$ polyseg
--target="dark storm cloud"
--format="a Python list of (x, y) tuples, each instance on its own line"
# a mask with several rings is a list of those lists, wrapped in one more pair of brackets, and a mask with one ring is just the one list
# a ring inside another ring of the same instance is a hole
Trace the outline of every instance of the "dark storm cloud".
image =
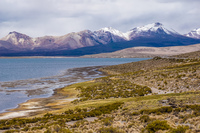
[(200, 28), (199, 20), (200, 20), (199, 12), (200, 12), (199, 6), (200, 2), (199, 0), (0, 0), (0, 37), (5, 36), (8, 32), (12, 31), (16, 31), (24, 33), (34, 37), (38, 36), (51, 35), (62, 35), (66, 34), (70, 32), (75, 32), (87, 29), (93, 30), (97, 30), (104, 27), (110, 26), (117, 29), (121, 30), (125, 32), (137, 26), (141, 26), (147, 24), (155, 22), (162, 22), (165, 26), (170, 27), (181, 33), (185, 33), (195, 28)]

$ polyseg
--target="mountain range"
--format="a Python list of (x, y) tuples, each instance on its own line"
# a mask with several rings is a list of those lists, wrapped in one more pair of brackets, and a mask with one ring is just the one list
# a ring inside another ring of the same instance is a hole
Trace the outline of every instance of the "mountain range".
[(61, 36), (48, 36), (33, 38), (21, 33), (15, 32), (11, 32), (6, 36), (0, 39), (0, 56), (78, 56), (105, 53), (113, 52), (124, 49), (129, 48), (141, 46), (150, 47), (157, 47), (180, 46), (185, 46), (200, 43), (200, 28), (192, 31), (186, 34), (182, 35), (175, 31), (171, 29), (170, 30), (164, 27), (163, 24), (157, 22), (157, 23), (150, 24), (143, 26), (134, 28), (129, 31), (125, 33), (110, 27), (103, 28), (99, 30), (95, 31), (86, 30), (82, 31), (76, 33), (74, 32)]

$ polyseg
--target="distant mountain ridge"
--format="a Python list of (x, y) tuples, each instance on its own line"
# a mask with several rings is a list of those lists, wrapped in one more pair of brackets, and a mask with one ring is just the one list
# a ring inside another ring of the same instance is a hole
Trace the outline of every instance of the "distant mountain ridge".
[(186, 35), (186, 36), (194, 38), (200, 39), (200, 28), (196, 29), (195, 29), (190, 32), (187, 34)]
[(107, 52), (112, 52), (123, 49), (132, 47), (141, 46), (155, 47), (174, 46), (182, 46), (200, 43), (200, 30), (192, 31), (186, 35), (182, 35), (173, 30), (166, 29), (161, 23), (156, 23), (150, 24), (143, 26), (134, 28), (131, 30), (125, 33), (110, 27), (103, 28), (99, 30), (93, 32), (89, 30), (80, 31), (76, 33), (74, 32), (61, 36), (46, 36), (42, 37), (32, 38), (24, 34), (16, 32), (11, 32), (6, 36), (0, 39), (0, 56), (22, 56), (43, 55), (50, 55), (54, 56), (59, 55), (74, 56), (78, 56), (90, 54), (95, 54)]

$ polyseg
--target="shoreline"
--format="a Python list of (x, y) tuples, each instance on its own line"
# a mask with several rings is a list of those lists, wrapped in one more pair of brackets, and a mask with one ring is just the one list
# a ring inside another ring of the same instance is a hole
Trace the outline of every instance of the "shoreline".
[[(77, 81), (75, 82), (74, 83), (72, 78), (71, 84), (65, 85), (65, 87), (57, 88), (53, 89), (53, 93), (50, 96), (42, 98), (33, 98), (18, 104), (16, 108), (6, 109), (5, 108), (6, 112), (0, 113), (0, 120), (7, 119), (23, 117), (28, 117), (35, 116), (41, 114), (46, 112), (44, 111), (49, 111), (56, 110), (53, 105), (51, 106), (49, 105), (55, 102), (60, 100), (64, 100), (66, 102), (64, 103), (69, 103), (74, 100), (76, 99), (75, 95), (69, 96), (71, 95), (66, 95), (62, 94), (62, 91), (67, 87), (77, 83), (86, 82), (92, 82), (90, 81), (97, 77), (91, 77), (98, 73), (99, 75), (98, 77), (102, 76), (106, 76), (106, 74), (97, 70), (105, 66), (92, 66), (90, 67), (85, 67), (69, 69), (73, 72), (74, 71), (78, 71), (74, 78), (74, 79), (78, 78), (76, 76), (78, 75), (81, 80), (82, 81)], [(85, 72), (87, 72), (87, 76), (84, 76), (80, 74)], [(87, 79), (88, 77), (89, 79), (89, 80)], [(96, 71), (98, 72), (95, 72)]]
[(79, 57), (64, 56), (0, 56), (0, 59), (10, 59), (23, 58), (81, 58)]
[[(18, 59), (16, 58), (22, 59), (26, 59), (27, 57), (27, 59), (31, 58), (151, 58), (156, 56), (150, 56), (152, 55), (146, 56), (147, 55), (143, 56), (135, 56), (131, 57), (125, 56), (114, 57), (116, 56), (112, 57), (106, 57), (102, 56), (102, 57), (101, 56), (99, 57), (87, 55), (83, 55), (85, 56), (12, 56), (14, 57), (10, 56), (0, 56), (0, 59)], [(158, 56), (160, 55), (155, 55)]]
[(64, 89), (65, 88), (57, 88), (59, 89), (55, 89), (53, 95), (49, 97), (45, 98), (36, 98), (28, 100), (22, 103), (18, 104), (18, 107), (11, 109), (6, 110), (9, 112), (1, 113), (0, 116), (0, 120), (7, 119), (17, 118), (22, 117), (29, 117), (37, 115), (45, 111), (50, 111), (51, 109), (52, 108), (48, 107), (45, 106), (52, 102), (52, 100), (54, 101), (58, 100), (62, 98), (64, 98), (64, 96), (60, 97), (62, 96), (57, 95), (57, 91)]
[[(5, 103), (12, 103), (11, 107), (10, 105), (2, 106), (2, 111), (0, 114), (0, 119), (8, 119), (18, 117), (23, 117), (28, 116), (37, 115), (39, 111), (42, 112), (46, 110), (51, 109), (50, 106), (54, 106), (55, 104), (53, 105), (48, 103), (53, 103), (51, 98), (54, 98), (58, 100), (63, 100), (60, 96), (60, 94), (56, 95), (58, 91), (56, 91), (61, 89), (61, 90), (67, 86), (70, 86), (79, 83), (92, 80), (99, 77), (105, 76), (109, 73), (105, 73), (101, 71), (96, 71), (99, 69), (109, 65), (103, 64), (98, 64), (102, 66), (92, 66), (82, 67), (67, 69), (67, 70), (62, 77), (54, 76), (58, 79), (53, 79), (53, 83), (51, 77), (37, 79), (32, 81), (33, 80), (29, 80), (25, 83), (18, 81), (17, 81), (16, 85), (15, 83), (7, 84), (7, 83), (2, 86), (2, 91), (6, 98), (7, 96), (7, 91), (11, 100), (4, 102)], [(67, 93), (67, 98), (65, 94), (64, 101), (60, 101), (64, 103), (69, 103), (77, 98), (73, 94), (73, 97), (69, 97)], [(19, 96), (18, 94), (13, 97), (13, 94), (19, 93), (21, 99), (21, 92), (25, 93), (22, 95), (26, 97), (20, 101)], [(19, 85), (27, 85), (27, 84), (28, 82), (29, 88), (27, 89), (27, 86), (25, 86), (26, 88), (22, 88), (21, 91), (18, 86)], [(44, 85), (44, 86), (39, 88), (35, 88), (34, 84), (39, 85)], [(134, 60), (130, 62), (136, 62), (141, 60), (139, 59), (140, 60)], [(42, 101), (47, 104), (41, 104), (40, 100), (41, 101)], [(18, 87), (13, 89), (13, 85)], [(48, 87), (45, 86), (46, 84), (49, 85)], [(49, 86), (52, 88), (48, 88)], [(26, 98), (29, 97), (30, 95), (30, 98)], [(54, 109), (57, 108), (56, 106)], [(5, 111), (6, 109), (6, 112), (2, 112)], [(65, 84), (60, 84), (63, 83)], [(14, 100), (16, 99), (17, 101)], [(14, 107), (12, 106), (15, 105)]]

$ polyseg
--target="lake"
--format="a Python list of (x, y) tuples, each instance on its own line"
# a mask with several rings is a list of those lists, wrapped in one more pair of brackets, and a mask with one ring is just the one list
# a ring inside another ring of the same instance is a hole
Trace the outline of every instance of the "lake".
[(98, 66), (115, 65), (120, 64), (139, 61), (148, 59), (146, 58), (0, 58), (0, 95), (1, 99), (0, 104), (0, 112), (6, 112), (7, 109), (16, 108), (18, 104), (34, 98), (39, 98), (48, 97), (52, 95), (55, 89), (63, 87), (74, 83), (91, 80), (98, 77), (102, 76), (102, 73), (96, 70), (100, 67), (95, 67)]

